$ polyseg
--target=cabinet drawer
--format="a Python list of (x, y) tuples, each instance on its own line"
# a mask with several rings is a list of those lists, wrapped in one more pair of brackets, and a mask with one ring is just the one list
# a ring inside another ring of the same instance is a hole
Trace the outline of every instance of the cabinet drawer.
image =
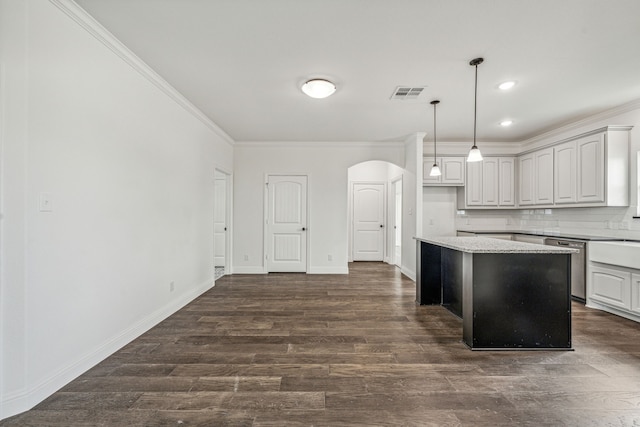
[(591, 267), (591, 288), (589, 297), (595, 301), (615, 307), (629, 310), (631, 307), (631, 273), (624, 271), (593, 265)]
[(631, 279), (631, 311), (635, 313), (640, 315), (640, 274), (633, 273)]

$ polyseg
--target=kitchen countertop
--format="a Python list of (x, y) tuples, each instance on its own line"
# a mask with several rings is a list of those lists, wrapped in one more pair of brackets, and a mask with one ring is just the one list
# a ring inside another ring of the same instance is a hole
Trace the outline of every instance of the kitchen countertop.
[(520, 242), (479, 237), (429, 237), (425, 238), (419, 237), (415, 237), (416, 240), (463, 252), (472, 253), (531, 253), (554, 254), (563, 254), (578, 253), (576, 249), (563, 248)]
[(591, 235), (570, 234), (566, 233), (551, 231), (520, 230), (470, 230), (460, 229), (456, 231), (474, 233), (479, 235), (484, 234), (515, 234), (539, 236), (548, 237), (579, 240), (594, 241), (624, 241), (631, 240), (618, 237), (595, 236)]

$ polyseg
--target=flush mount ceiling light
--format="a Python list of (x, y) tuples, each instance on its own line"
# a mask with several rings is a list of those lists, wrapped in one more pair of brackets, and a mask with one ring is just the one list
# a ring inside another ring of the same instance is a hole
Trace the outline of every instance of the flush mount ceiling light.
[(333, 94), (336, 90), (336, 86), (331, 82), (325, 79), (312, 79), (307, 81), (303, 84), (301, 88), (304, 93), (310, 97), (319, 99), (328, 97)]
[(516, 83), (515, 81), (506, 81), (498, 85), (498, 88), (505, 91), (510, 89), (514, 87)]
[(437, 100), (432, 100), (431, 104), (434, 108), (433, 113), (434, 111), (434, 131), (433, 129), (434, 135), (434, 162), (432, 168), (430, 172), (430, 176), (439, 176), (441, 175), (441, 171), (437, 163), (436, 158), (437, 153), (436, 132), (436, 108), (437, 104), (441, 101)]
[(483, 58), (477, 58), (470, 61), (470, 65), (475, 67), (475, 83), (474, 106), (474, 126), (473, 141), (473, 145), (469, 152), (467, 159), (467, 162), (475, 162), (482, 161), (483, 159), (482, 155), (476, 144), (476, 135), (477, 105), (477, 71), (478, 65), (484, 62)]
[(513, 123), (513, 121), (511, 120), (504, 120), (500, 122), (500, 126), (505, 127), (511, 126)]

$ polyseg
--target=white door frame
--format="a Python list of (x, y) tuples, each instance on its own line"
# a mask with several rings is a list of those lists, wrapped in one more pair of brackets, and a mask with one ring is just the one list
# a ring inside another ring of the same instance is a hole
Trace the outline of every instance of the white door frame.
[(305, 249), (306, 253), (306, 258), (305, 273), (309, 274), (310, 258), (310, 244), (312, 232), (310, 218), (311, 220), (310, 205), (310, 198), (311, 176), (307, 173), (265, 173), (264, 177), (263, 194), (263, 255), (262, 266), (264, 275), (269, 273), (267, 257), (269, 253), (268, 218), (269, 210), (269, 191), (268, 186), (269, 178), (273, 176), (302, 176), (306, 177), (307, 183), (306, 212), (306, 245)]
[[(354, 202), (355, 186), (360, 185), (375, 184), (383, 186), (383, 202), (386, 206), (383, 206), (383, 222), (387, 228), (388, 217), (387, 212), (387, 188), (388, 186), (386, 181), (353, 181), (349, 183), (349, 198), (348, 202), (349, 218), (348, 225), (349, 239), (349, 262), (354, 262)], [(387, 241), (388, 243), (387, 232), (383, 232), (383, 261), (387, 259)]]
[[(392, 222), (393, 228), (390, 227), (389, 252), (390, 254), (388, 263), (401, 267), (397, 262), (395, 249), (396, 245), (396, 227), (399, 219), (402, 228), (403, 207), (401, 204), (400, 212), (400, 218), (397, 218), (396, 213), (396, 184), (401, 183), (404, 187), (403, 174), (390, 180), (390, 186), (393, 191), (388, 191), (391, 193), (390, 200), (391, 202), (389, 208), (390, 218), (392, 218)], [(402, 259), (402, 252), (401, 257)]]
[[(225, 244), (225, 256), (224, 275), (228, 275), (233, 274), (232, 269), (232, 240), (233, 196), (233, 175), (224, 169), (217, 166), (214, 171), (214, 192), (215, 190), (215, 184), (216, 174), (220, 173), (224, 175), (226, 183), (225, 184), (225, 191), (226, 195), (225, 200), (225, 222), (227, 230), (226, 229)], [(215, 241), (214, 243), (214, 259), (215, 257)]]

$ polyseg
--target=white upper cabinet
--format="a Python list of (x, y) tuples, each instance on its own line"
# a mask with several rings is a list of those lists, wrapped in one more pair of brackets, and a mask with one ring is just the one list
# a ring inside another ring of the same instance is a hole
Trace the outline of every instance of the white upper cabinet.
[(524, 152), (516, 157), (517, 161), (510, 157), (485, 157), (484, 161), (466, 164), (467, 182), (465, 187), (458, 192), (458, 208), (530, 208), (617, 206), (629, 206), (629, 132), (632, 126), (607, 126), (548, 145), (542, 148)]
[(547, 148), (523, 155), (518, 158), (519, 168), (519, 205), (523, 206), (544, 205), (553, 204), (553, 163), (553, 148)]
[(508, 206), (512, 207), (515, 206), (515, 159), (511, 157), (501, 157), (498, 162), (499, 168), (499, 182), (498, 186), (499, 190), (499, 199), (498, 204), (501, 206)]
[(461, 186), (465, 185), (465, 157), (438, 157), (436, 161), (441, 170), (442, 175), (434, 177), (429, 175), (434, 162), (432, 158), (425, 158), (423, 164), (423, 185), (428, 186), (436, 185), (437, 186)]
[(556, 204), (573, 203), (577, 202), (577, 176), (576, 169), (577, 165), (576, 156), (576, 141), (571, 141), (554, 146), (554, 201)]
[(596, 134), (576, 140), (577, 154), (577, 201), (581, 203), (588, 202), (600, 203), (605, 202), (605, 181), (604, 177), (605, 161), (605, 134)]
[(477, 163), (482, 163), (482, 204), (486, 206), (498, 206), (499, 178), (499, 158), (487, 158), (482, 161)]
[(467, 207), (472, 208), (493, 208), (514, 207), (515, 203), (515, 193), (514, 188), (515, 182), (514, 169), (514, 158), (510, 157), (486, 157), (480, 162), (467, 162), (466, 166), (467, 172), (467, 179), (464, 191), (459, 191), (458, 198), (458, 204), (459, 208)]
[(571, 138), (545, 148), (518, 156), (518, 205), (522, 207), (579, 207), (602, 206), (629, 206), (629, 126), (610, 126)]
[(544, 205), (553, 204), (554, 200), (554, 179), (553, 175), (554, 165), (554, 161), (553, 148), (548, 148), (534, 152), (534, 176), (535, 182), (534, 186), (535, 196), (535, 205)]
[(483, 206), (483, 162), (471, 162), (467, 164), (467, 182), (465, 187), (466, 199), (466, 206)]
[(530, 153), (518, 157), (519, 183), (518, 190), (518, 204), (522, 206), (535, 205), (534, 190), (534, 181), (535, 183), (534, 174), (534, 155)]

